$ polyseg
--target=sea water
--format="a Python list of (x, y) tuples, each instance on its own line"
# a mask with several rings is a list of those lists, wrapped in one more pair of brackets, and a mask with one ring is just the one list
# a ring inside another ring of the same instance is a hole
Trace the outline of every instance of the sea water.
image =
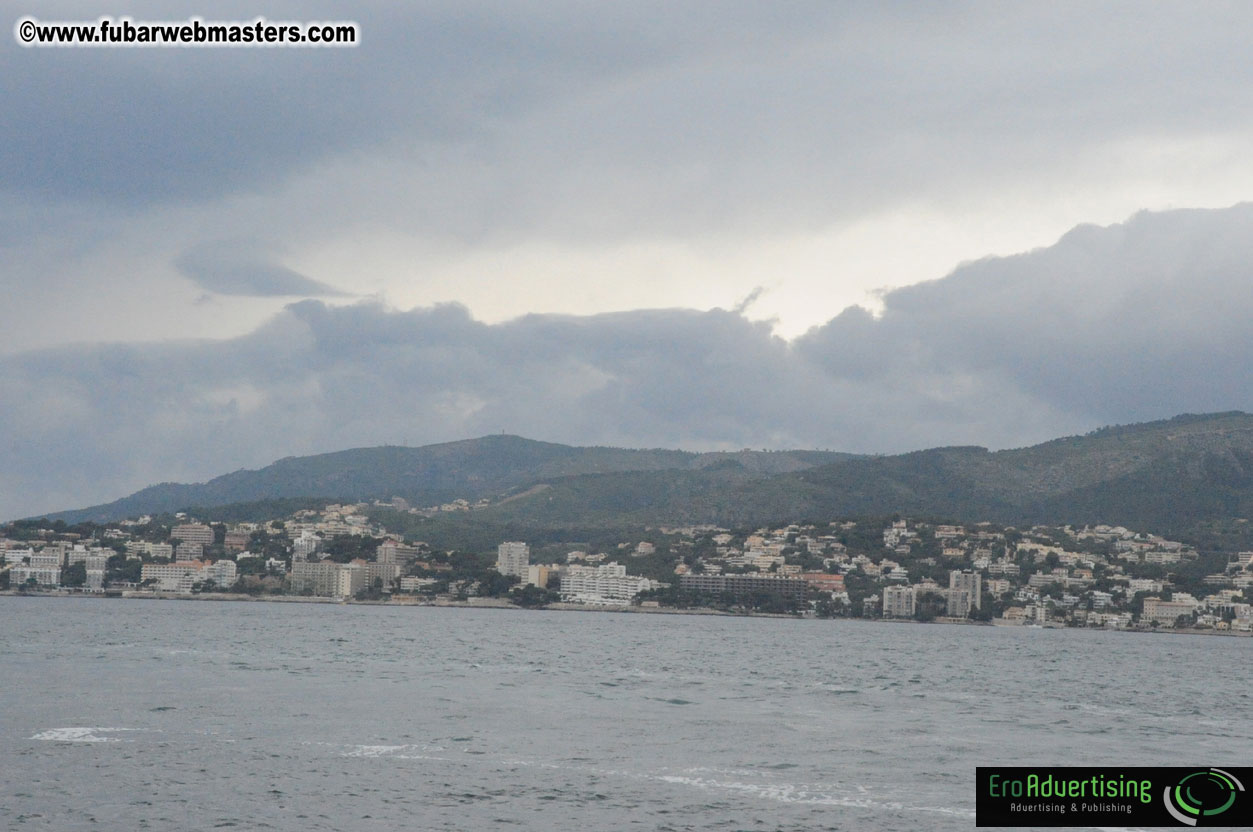
[(1253, 758), (1253, 640), (1245, 638), (764, 618), (314, 604), (5, 597), (0, 606), (0, 827), (27, 830), (483, 830), (659, 830), (970, 829), (974, 823), (974, 769), (980, 765), (1241, 765)]

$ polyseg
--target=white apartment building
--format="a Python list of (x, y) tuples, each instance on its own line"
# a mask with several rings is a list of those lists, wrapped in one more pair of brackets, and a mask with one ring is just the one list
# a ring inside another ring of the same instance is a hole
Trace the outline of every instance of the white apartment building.
[(233, 585), (237, 579), (237, 567), (235, 561), (227, 559), (220, 559), (208, 565), (203, 572), (202, 580), (210, 580), (215, 583), (217, 587), (225, 589)]
[(336, 572), (333, 596), (341, 598), (351, 598), (358, 592), (366, 588), (368, 574), (365, 564), (353, 562), (348, 564), (339, 564)]
[(198, 560), (204, 555), (204, 545), (200, 543), (190, 542), (180, 542), (175, 547), (174, 552), (174, 556), (177, 561), (189, 561)]
[(10, 567), (10, 587), (15, 588), (27, 585), (33, 580), (36, 585), (48, 587), (54, 587), (60, 585), (61, 571), (59, 566), (18, 565)]
[(186, 543), (198, 543), (204, 546), (212, 545), (214, 541), (214, 531), (210, 526), (196, 523), (187, 523), (174, 526), (171, 531), (171, 538)]
[(403, 568), (400, 563), (390, 562), (365, 562), (360, 564), (364, 571), (364, 584), (367, 588), (374, 587), (377, 581), (385, 589), (390, 589), (401, 574)]
[(377, 566), (390, 566), (385, 564), (368, 564), (361, 562), (342, 564), (331, 561), (315, 561), (293, 560), (289, 578), (291, 590), (296, 593), (302, 593), (306, 591), (315, 596), (344, 598), (351, 597), (368, 586), (371, 575), (368, 567)]
[(111, 549), (91, 549), (84, 561), (86, 574), (84, 587), (85, 591), (94, 592), (103, 591), (108, 559), (116, 553)]
[(914, 586), (888, 586), (883, 589), (882, 614), (883, 618), (913, 618), (915, 613), (916, 593)]
[(131, 541), (126, 544), (127, 557), (138, 558), (145, 554), (154, 558), (160, 558), (173, 559), (174, 548), (172, 544), (164, 543), (154, 543), (143, 541)]
[(419, 558), (421, 551), (419, 547), (406, 545), (395, 541), (388, 540), (379, 545), (376, 550), (377, 563), (411, 563)]
[(59, 569), (63, 564), (64, 560), (64, 554), (60, 548), (52, 547), (45, 547), (45, 548), (30, 555), (30, 566), (38, 568), (55, 568)]
[(1144, 599), (1141, 621), (1155, 621), (1160, 625), (1168, 625), (1173, 626), (1179, 616), (1191, 616), (1198, 606), (1194, 599), (1165, 601), (1158, 598), (1150, 597)]
[(302, 530), (298, 538), (293, 541), (293, 560), (309, 560), (314, 553), (316, 553), (322, 542), (321, 538), (311, 531), (307, 530)]
[(970, 594), (966, 589), (950, 588), (945, 592), (946, 602), (946, 616), (953, 618), (967, 618), (973, 605)]
[(107, 566), (108, 559), (116, 554), (113, 549), (92, 549), (83, 560), (85, 567), (88, 571), (99, 570), (104, 570)]
[(975, 609), (981, 609), (981, 583), (982, 577), (979, 572), (954, 570), (950, 572), (949, 589), (954, 590), (960, 590), (968, 593), (970, 606)]
[(33, 557), (35, 551), (30, 548), (14, 548), (3, 551), (5, 564), (20, 564), (27, 559)]
[(340, 564), (330, 561), (309, 561), (301, 559), (293, 559), (289, 577), (291, 592), (298, 594), (308, 591), (312, 595), (324, 597), (333, 597), (338, 587), (337, 575)]
[(525, 579), (526, 575), (526, 570), (529, 563), (529, 546), (523, 542), (502, 542), (498, 547), (498, 554), (496, 568), (502, 575), (510, 575)]
[(1148, 564), (1169, 564), (1178, 563), (1181, 559), (1181, 555), (1179, 551), (1152, 550), (1144, 552), (1143, 561)]
[(178, 561), (166, 564), (144, 564), (141, 569), (141, 581), (153, 580), (156, 591), (190, 593), (196, 583), (210, 582), (219, 588), (229, 587), (235, 582), (237, 573), (236, 564), (228, 559), (209, 563), (198, 561)]
[(656, 583), (644, 577), (627, 575), (625, 566), (614, 562), (594, 567), (582, 566), (569, 566), (560, 581), (560, 592), (562, 600), (567, 602), (601, 606), (628, 606), (633, 598), (641, 592), (656, 588)]

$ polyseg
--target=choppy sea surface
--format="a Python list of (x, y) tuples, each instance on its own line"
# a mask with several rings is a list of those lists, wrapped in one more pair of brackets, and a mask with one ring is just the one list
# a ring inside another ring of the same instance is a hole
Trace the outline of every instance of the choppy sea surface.
[(0, 605), (0, 828), (28, 830), (581, 830), (952, 830), (973, 828), (975, 765), (1240, 765), (1253, 759), (1253, 643), (1250, 639), (984, 627), (898, 625), (869, 622), (374, 606), (6, 597)]

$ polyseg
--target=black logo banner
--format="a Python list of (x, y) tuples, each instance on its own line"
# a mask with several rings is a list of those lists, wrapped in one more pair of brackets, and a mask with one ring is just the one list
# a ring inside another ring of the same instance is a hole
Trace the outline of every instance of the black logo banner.
[(1253, 768), (1242, 766), (1213, 767), (976, 767), (976, 826), (1022, 826), (1073, 827), (1103, 825), (1226, 827), (1253, 825), (1253, 806), (1245, 786), (1253, 786)]

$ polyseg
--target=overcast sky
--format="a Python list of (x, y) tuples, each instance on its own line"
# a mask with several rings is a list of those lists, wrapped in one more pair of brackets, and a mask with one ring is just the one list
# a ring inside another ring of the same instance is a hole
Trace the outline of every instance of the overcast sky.
[(354, 49), (38, 49), (0, 44), (0, 291), (0, 518), (109, 500), (159, 480), (200, 480), (283, 456), (371, 444), (443, 441), (503, 430), (552, 441), (702, 448), (797, 446), (887, 452), (955, 442), (1010, 447), (1108, 424), (1220, 409), (1253, 409), (1249, 376), (1253, 199), (1253, 7), (1244, 2), (904, 3), (779, 2), (292, 4), (73, 3), (0, 3), (8, 19), (174, 18), (357, 20), (362, 42)]

